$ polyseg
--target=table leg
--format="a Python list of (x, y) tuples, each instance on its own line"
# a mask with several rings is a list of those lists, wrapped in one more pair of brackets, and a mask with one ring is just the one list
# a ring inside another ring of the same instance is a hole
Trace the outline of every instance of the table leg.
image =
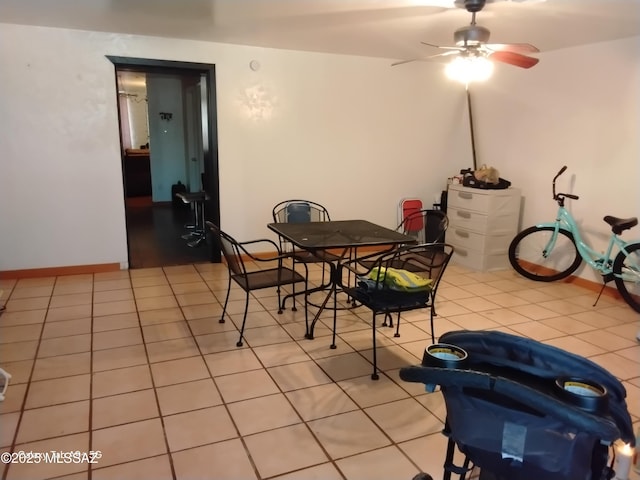
[[(318, 310), (313, 319), (308, 330), (305, 334), (305, 338), (309, 339), (313, 339), (315, 326), (321, 314), (324, 310), (330, 298), (333, 296), (334, 304), (333, 313), (334, 311), (334, 336), (331, 348), (336, 348), (335, 343), (335, 327), (337, 320), (337, 311), (338, 307), (337, 300), (337, 293), (339, 281), (340, 263), (344, 258), (349, 249), (343, 249), (340, 259), (334, 262), (328, 262), (330, 269), (329, 284), (324, 287), (330, 287), (322, 303), (318, 306)], [(316, 291), (320, 289), (312, 289), (309, 291)]]
[[(310, 325), (309, 330), (305, 335), (305, 338), (309, 339), (313, 339), (315, 326), (320, 316), (324, 310), (330, 298), (333, 296), (335, 302), (337, 302), (337, 280), (338, 264), (332, 262), (328, 262), (330, 267), (330, 276), (329, 289), (322, 303), (318, 306), (318, 310), (315, 315)], [(334, 316), (337, 316), (337, 303), (334, 303)]]

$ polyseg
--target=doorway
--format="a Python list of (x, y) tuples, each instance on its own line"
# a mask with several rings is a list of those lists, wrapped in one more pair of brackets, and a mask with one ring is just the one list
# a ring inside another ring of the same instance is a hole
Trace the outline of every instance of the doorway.
[[(220, 253), (207, 242), (190, 242), (195, 219), (200, 217), (199, 226), (203, 227), (201, 217), (195, 214), (194, 204), (186, 204), (176, 197), (175, 192), (205, 192), (204, 218), (219, 225), (219, 188), (215, 80), (215, 65), (107, 56), (114, 65), (119, 101), (118, 107), (120, 128), (129, 267), (133, 269), (204, 262), (220, 262)], [(136, 78), (137, 91), (127, 88), (123, 79)]]

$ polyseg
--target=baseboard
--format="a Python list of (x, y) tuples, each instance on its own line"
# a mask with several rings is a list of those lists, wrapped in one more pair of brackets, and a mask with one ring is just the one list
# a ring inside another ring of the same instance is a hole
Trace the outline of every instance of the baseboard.
[(0, 271), (0, 280), (29, 278), (46, 277), (72, 275), (89, 274), (111, 272), (121, 270), (119, 263), (109, 263), (107, 264), (101, 264), (55, 267), (4, 271)]
[[(576, 285), (598, 293), (602, 290), (602, 294), (617, 299), (623, 299), (616, 287), (607, 286), (603, 289), (603, 284), (592, 280), (583, 279), (583, 278), (572, 275), (560, 281), (564, 283), (568, 283)], [(548, 275), (554, 274), (558, 273), (555, 270), (525, 261), (520, 261), (524, 264), (527, 264), (531, 267), (535, 267)]]

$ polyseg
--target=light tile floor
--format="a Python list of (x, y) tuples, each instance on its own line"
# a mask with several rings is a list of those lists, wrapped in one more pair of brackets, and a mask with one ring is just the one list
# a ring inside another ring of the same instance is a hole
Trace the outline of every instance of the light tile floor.
[[(428, 316), (422, 311), (404, 315), (400, 338), (394, 338), (391, 329), (380, 328), (379, 365), (383, 372), (379, 381), (371, 381), (370, 313), (364, 309), (340, 312), (338, 349), (330, 350), (330, 314), (320, 320), (314, 340), (304, 340), (303, 311), (278, 313), (274, 290), (259, 291), (251, 299), (245, 346), (237, 349), (237, 325), (243, 316), (243, 292), (234, 287), (228, 323), (218, 324), (227, 281), (224, 265), (199, 264), (98, 274), (2, 281), (0, 303), (6, 304), (6, 312), (0, 316), (0, 366), (13, 375), (5, 401), (0, 403), (0, 452), (101, 451), (99, 463), (37, 463), (4, 465), (3, 479), (235, 479), (340, 480), (410, 479), (422, 469), (441, 479), (446, 443), (441, 431), (446, 413), (441, 393), (426, 394), (421, 385), (404, 383), (397, 375), (402, 366), (419, 363), (425, 346), (430, 343)], [(604, 296), (594, 308), (595, 293), (564, 283), (541, 284), (518, 277), (511, 271), (478, 274), (453, 265), (445, 273), (437, 305), (436, 334), (459, 329), (494, 329), (529, 337), (592, 359), (622, 380), (627, 389), (629, 410), (637, 424), (640, 418), (640, 346), (635, 338), (640, 316), (619, 301)]]

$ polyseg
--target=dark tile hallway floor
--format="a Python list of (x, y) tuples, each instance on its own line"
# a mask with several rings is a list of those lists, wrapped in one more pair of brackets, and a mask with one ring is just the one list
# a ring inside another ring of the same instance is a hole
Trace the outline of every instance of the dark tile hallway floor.
[(184, 225), (193, 223), (193, 212), (187, 207), (175, 206), (170, 203), (153, 204), (150, 197), (133, 197), (126, 200), (126, 211), (130, 268), (135, 269), (182, 265), (208, 261), (210, 257), (210, 247), (204, 243), (194, 248), (187, 246), (187, 241), (183, 239), (182, 235), (188, 232)]

